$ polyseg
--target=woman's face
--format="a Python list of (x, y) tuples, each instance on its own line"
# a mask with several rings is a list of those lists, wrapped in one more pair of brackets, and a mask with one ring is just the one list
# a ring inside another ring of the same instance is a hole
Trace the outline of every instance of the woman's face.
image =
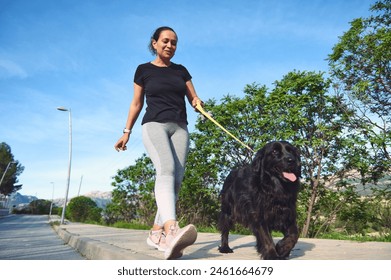
[(170, 60), (174, 55), (176, 50), (177, 44), (177, 37), (175, 33), (173, 31), (169, 30), (165, 30), (161, 32), (159, 37), (157, 41), (153, 41), (153, 43), (152, 44), (156, 51), (158, 56), (162, 58), (162, 59), (166, 59)]

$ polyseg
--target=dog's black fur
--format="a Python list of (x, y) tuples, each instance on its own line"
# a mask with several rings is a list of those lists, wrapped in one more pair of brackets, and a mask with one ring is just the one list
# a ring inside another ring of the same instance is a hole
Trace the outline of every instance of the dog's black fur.
[[(221, 193), (221, 211), (218, 223), (218, 227), (221, 232), (221, 245), (218, 250), (222, 253), (232, 253), (233, 251), (228, 244), (228, 235), (235, 222), (239, 223), (251, 229), (256, 238), (256, 248), (262, 259), (287, 259), (298, 238), (298, 229), (296, 221), (296, 203), (299, 186), (299, 179), (301, 175), (301, 169), (300, 154), (298, 149), (286, 141), (275, 141), (267, 144), (256, 154), (251, 164), (231, 171), (224, 183)], [(271, 234), (271, 230), (283, 232), (284, 236), (275, 246)]]

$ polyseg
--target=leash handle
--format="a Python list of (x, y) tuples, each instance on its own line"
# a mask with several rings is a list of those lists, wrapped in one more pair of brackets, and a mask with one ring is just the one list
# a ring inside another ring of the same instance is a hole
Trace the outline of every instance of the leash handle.
[(233, 138), (242, 145), (246, 148), (252, 152), (254, 152), (250, 147), (241, 141), (226, 129), (214, 119), (213, 119), (211, 115), (206, 112), (201, 105), (201, 103), (197, 103), (196, 108), (198, 111), (210, 120), (219, 127), (230, 136)]

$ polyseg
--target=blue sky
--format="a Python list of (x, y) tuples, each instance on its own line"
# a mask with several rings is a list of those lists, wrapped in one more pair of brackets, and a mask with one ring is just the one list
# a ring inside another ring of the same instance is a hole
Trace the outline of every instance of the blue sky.
[[(112, 179), (118, 170), (130, 165), (145, 152), (141, 138), (140, 117), (134, 129), (126, 152), (117, 153), (113, 146), (122, 133), (133, 92), (133, 75), (137, 65), (154, 59), (147, 48), (151, 34), (158, 26), (167, 25), (175, 29), (179, 38), (178, 48), (173, 61), (185, 65), (193, 77), (193, 82), (200, 97), (205, 100), (212, 98), (219, 100), (226, 94), (242, 96), (245, 85), (255, 83), (272, 87), (272, 83), (292, 70), (327, 71), (327, 55), (354, 18), (365, 17), (370, 13), (368, 8), (376, 1), (358, 0), (331, 1), (303, 0), (228, 0), (224, 1), (204, 0), (142, 1), (120, 0), (74, 1), (56, 0), (0, 0), (0, 141), (9, 144), (15, 157), (26, 169), (18, 180), (23, 184), (22, 194), (51, 199), (53, 186), (55, 198), (64, 198), (67, 178), (68, 158), (68, 113), (55, 110), (60, 106), (72, 109), (73, 155), (69, 198), (77, 195), (82, 175), (81, 194), (97, 190), (110, 192)], [(192, 132), (197, 116), (193, 110), (189, 108), (189, 127)]]

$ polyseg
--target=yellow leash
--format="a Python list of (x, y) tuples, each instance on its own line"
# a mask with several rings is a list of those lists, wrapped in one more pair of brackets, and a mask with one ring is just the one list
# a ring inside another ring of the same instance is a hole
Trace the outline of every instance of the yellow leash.
[(253, 152), (254, 152), (250, 147), (241, 141), (237, 138), (231, 133), (227, 130), (215, 120), (211, 117), (211, 115), (206, 112), (203, 108), (200, 103), (197, 103), (196, 108), (197, 110), (210, 120), (219, 127), (230, 136), (236, 140), (238, 142), (249, 150)]

